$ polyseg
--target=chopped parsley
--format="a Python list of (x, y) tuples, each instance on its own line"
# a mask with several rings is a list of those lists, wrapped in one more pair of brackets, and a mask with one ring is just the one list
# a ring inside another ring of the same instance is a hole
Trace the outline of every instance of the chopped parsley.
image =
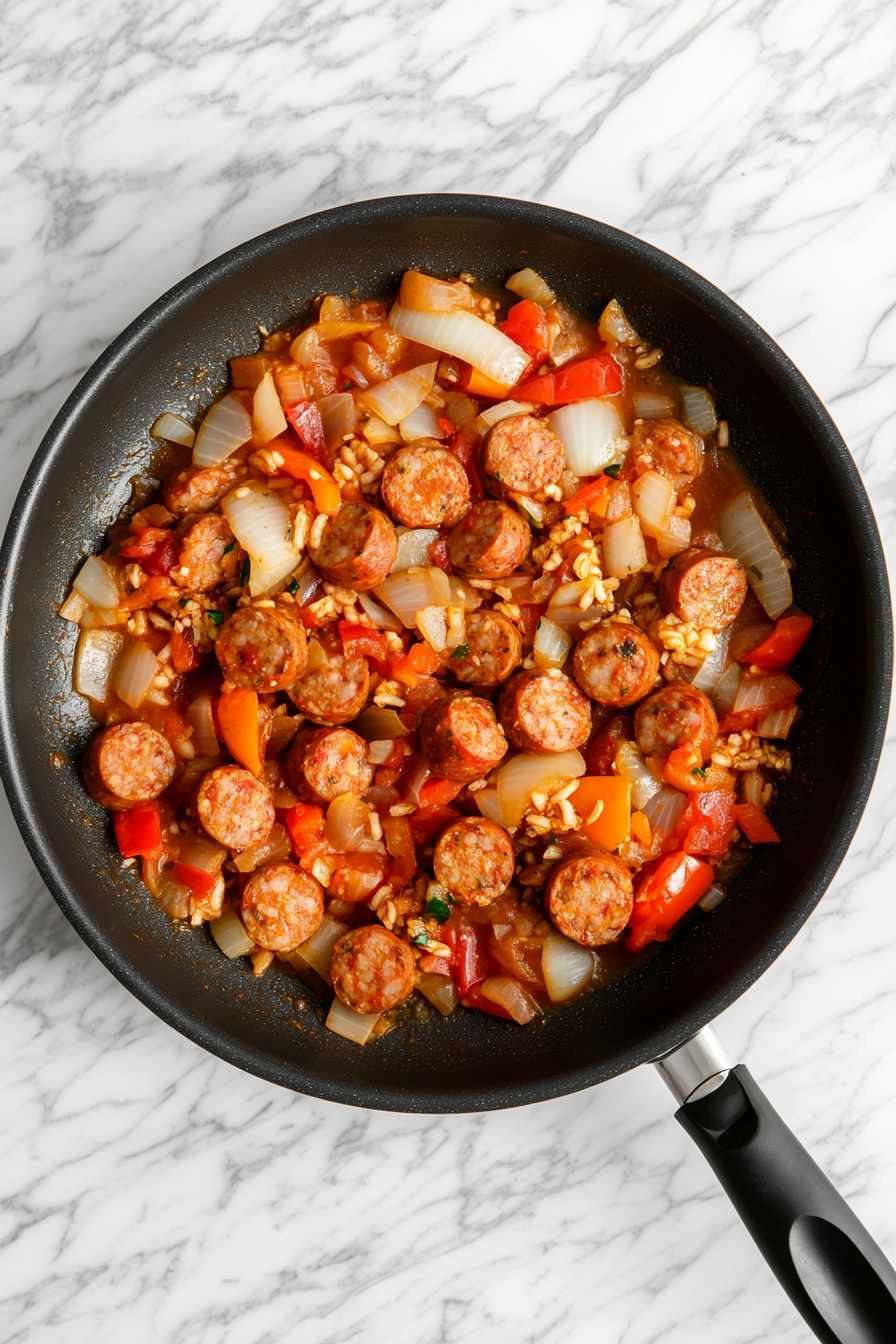
[(351, 387), (351, 381), (344, 381), (342, 385), (343, 391), (348, 391)]
[(251, 563), (248, 556), (244, 558), (240, 571), (240, 582), (241, 586), (245, 586), (249, 583), (251, 570)]
[(691, 771), (692, 775), (701, 779), (701, 780), (705, 780), (707, 773), (707, 767), (694, 767)]
[(223, 623), (225, 618), (223, 613), (219, 611), (208, 611), (207, 614), (210, 620), (217, 626), (221, 626)]
[(452, 659), (461, 659), (469, 656), (469, 645), (465, 643), (455, 648), (451, 655)]
[(617, 479), (622, 466), (621, 462), (620, 463), (612, 464), (604, 468), (604, 474), (615, 480)]
[(235, 545), (235, 541), (231, 541), (223, 550), (222, 555), (226, 555), (233, 551)]
[(425, 929), (411, 938), (412, 945), (424, 948), (429, 946), (429, 935)]
[(299, 589), (298, 581), (293, 578), (287, 586), (287, 590), (291, 595), (295, 595)]
[(447, 901), (439, 897), (430, 897), (427, 902), (426, 907), (426, 913), (433, 918), (440, 924), (444, 923), (449, 919), (451, 912), (449, 904), (453, 902), (449, 894)]
[(503, 479), (502, 474), (501, 472), (497, 472), (496, 471), (495, 476), (498, 481), (502, 481)]

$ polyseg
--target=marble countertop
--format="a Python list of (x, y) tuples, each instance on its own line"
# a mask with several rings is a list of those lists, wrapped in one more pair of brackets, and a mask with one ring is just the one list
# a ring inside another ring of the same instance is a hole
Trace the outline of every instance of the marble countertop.
[[(34, 5), (6, 5), (0, 103), (0, 433), (10, 477), (2, 517), (47, 425), (88, 364), (139, 311), (192, 269), (244, 239), (318, 208), (388, 193), (469, 190), (531, 198), (601, 218), (672, 252), (730, 293), (781, 343), (830, 407), (862, 470), (888, 548), (896, 547), (893, 445), (896, 405), (896, 70), (896, 8), (877, 0), (835, 6), (803, 0), (523, 0), (475, 5), (468, 0), (309, 0), (138, 5), (129, 0)], [(184, 1040), (132, 999), (77, 939), (36, 875), (4, 803), (2, 898), (0, 1336), (11, 1344), (266, 1344), (270, 1341), (537, 1344), (801, 1344), (809, 1338), (698, 1153), (671, 1118), (673, 1104), (653, 1072), (644, 1069), (583, 1094), (508, 1113), (440, 1118), (364, 1113), (293, 1095), (238, 1072)], [(832, 889), (799, 938), (718, 1026), (890, 1256), (896, 1259), (896, 1069), (896, 827), (891, 800), (896, 768), (892, 731), (865, 818)]]

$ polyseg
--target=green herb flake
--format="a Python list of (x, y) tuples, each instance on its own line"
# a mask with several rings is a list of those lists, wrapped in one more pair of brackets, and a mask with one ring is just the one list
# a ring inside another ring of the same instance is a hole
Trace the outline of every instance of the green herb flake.
[(223, 623), (225, 619), (224, 614), (219, 611), (208, 611), (207, 614), (209, 618), (215, 625), (220, 627)]
[(707, 767), (695, 767), (691, 770), (692, 776), (698, 777), (702, 780), (705, 780), (707, 773)]
[(439, 924), (443, 924), (449, 919), (451, 912), (449, 904), (440, 898), (433, 897), (428, 900), (426, 907), (427, 914), (436, 920)]
[(622, 466), (621, 462), (616, 464), (612, 464), (604, 468), (604, 474), (615, 480), (617, 479)]
[(295, 595), (299, 589), (298, 581), (293, 578), (287, 586), (287, 590), (291, 595)]
[(240, 571), (240, 585), (245, 586), (249, 584), (251, 571), (251, 563), (248, 555), (243, 561)]
[(351, 381), (344, 381), (342, 385), (343, 391), (348, 391), (351, 387)]
[(495, 476), (498, 481), (502, 481), (503, 479), (502, 474), (501, 472), (497, 472), (496, 471)]
[(757, 580), (762, 581), (763, 577), (762, 571), (754, 564), (749, 567), (749, 572), (753, 573), (757, 579)]
[(233, 551), (236, 542), (232, 541), (223, 549), (222, 555), (226, 555)]
[(465, 643), (455, 648), (451, 655), (452, 659), (461, 659), (469, 656), (469, 645)]
[(417, 947), (424, 948), (429, 947), (430, 941), (428, 933), (425, 930), (412, 937), (411, 941), (412, 945)]

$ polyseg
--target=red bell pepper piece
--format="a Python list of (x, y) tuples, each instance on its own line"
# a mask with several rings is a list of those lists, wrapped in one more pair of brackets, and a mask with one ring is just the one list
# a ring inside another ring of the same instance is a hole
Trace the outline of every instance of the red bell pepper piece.
[(442, 939), (452, 950), (452, 971), (462, 998), (466, 998), (473, 986), (482, 982), (492, 973), (493, 964), (486, 948), (486, 941), (491, 931), (491, 925), (473, 925), (465, 924), (457, 928), (442, 928)]
[(120, 557), (128, 559), (141, 559), (153, 554), (156, 549), (171, 536), (169, 529), (150, 526), (140, 527), (134, 539), (126, 546), (121, 546), (119, 551)]
[(454, 434), (445, 445), (459, 460), (467, 476), (470, 488), (471, 499), (474, 503), (481, 501), (484, 497), (484, 490), (478, 470), (476, 458), (476, 449), (474, 445), (464, 438), (462, 434)]
[(370, 657), (380, 662), (385, 662), (388, 657), (388, 648), (384, 635), (366, 626), (341, 619), (339, 623), (339, 631), (346, 657)]
[(510, 308), (506, 320), (497, 328), (530, 355), (537, 356), (547, 353), (549, 346), (549, 336), (547, 319), (543, 309), (533, 301), (523, 300)]
[(419, 806), (423, 807), (432, 806), (445, 806), (454, 800), (462, 790), (465, 785), (434, 776), (426, 780), (418, 791)]
[(536, 377), (514, 388), (514, 399), (548, 405), (561, 405), (573, 401), (606, 396), (622, 391), (621, 369), (609, 353), (600, 353), (568, 364), (555, 373)]
[(141, 563), (143, 569), (147, 574), (155, 576), (167, 575), (173, 567), (177, 561), (179, 548), (173, 534), (169, 533), (165, 541), (160, 544), (151, 555), (143, 559)]
[(478, 983), (469, 987), (466, 992), (460, 991), (462, 1000), (465, 1006), (478, 1009), (491, 1015), (513, 1021), (511, 1014), (501, 1006), (486, 998), (479, 988)]
[(800, 613), (779, 618), (773, 631), (755, 648), (741, 659), (742, 664), (757, 666), (764, 672), (772, 672), (782, 670), (788, 666), (803, 646), (814, 624), (813, 617)]
[(324, 826), (324, 813), (322, 808), (314, 804), (298, 803), (286, 812), (285, 822), (293, 849), (300, 856), (307, 852), (314, 843), (320, 840)]
[(678, 823), (675, 834), (684, 853), (720, 857), (725, 854), (730, 846), (731, 834), (735, 825), (734, 804), (733, 796), (729, 790), (717, 790), (709, 792), (691, 794), (689, 803)]
[(202, 897), (210, 894), (214, 889), (217, 879), (214, 875), (187, 863), (177, 860), (174, 865), (172, 875), (175, 881), (185, 886), (197, 896)]
[(113, 823), (117, 842), (122, 856), (127, 858), (147, 855), (162, 845), (159, 806), (155, 800), (113, 814)]
[(751, 803), (741, 803), (734, 806), (734, 813), (740, 827), (752, 843), (780, 843), (780, 837), (763, 811)]
[(423, 846), (429, 843), (446, 827), (453, 821), (458, 819), (461, 814), (456, 808), (444, 805), (428, 805), (417, 809), (409, 818), (412, 835), (417, 846)]
[(173, 667), (177, 673), (183, 673), (195, 669), (200, 662), (194, 645), (193, 632), (189, 630), (186, 634), (173, 630), (171, 637), (171, 658)]
[(667, 941), (673, 927), (710, 887), (714, 877), (714, 870), (708, 863), (682, 851), (676, 851), (660, 861), (639, 885), (629, 927), (626, 946), (629, 951), (640, 951), (651, 941)]
[(321, 413), (317, 405), (311, 400), (298, 402), (293, 406), (284, 408), (284, 414), (300, 440), (305, 450), (322, 463), (326, 460), (327, 448)]

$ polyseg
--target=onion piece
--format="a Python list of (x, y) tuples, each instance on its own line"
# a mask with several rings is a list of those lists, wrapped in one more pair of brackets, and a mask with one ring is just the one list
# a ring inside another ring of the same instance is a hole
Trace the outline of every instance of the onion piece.
[(656, 539), (658, 548), (661, 558), (668, 559), (688, 548), (691, 540), (691, 524), (690, 520), (672, 512), (665, 527)]
[(445, 414), (451, 421), (455, 428), (459, 429), (476, 419), (478, 408), (478, 404), (466, 394), (454, 391), (444, 392), (445, 404)]
[(408, 735), (408, 731), (394, 708), (373, 706), (363, 711), (351, 724), (352, 730), (369, 742), (380, 741), (392, 741)]
[(713, 399), (705, 388), (687, 385), (680, 385), (679, 390), (682, 401), (684, 423), (701, 435), (713, 434), (717, 426), (717, 417)]
[(309, 327), (294, 340), (290, 347), (290, 357), (302, 368), (310, 368), (314, 364), (318, 351), (320, 338), (314, 327)]
[(776, 739), (786, 739), (797, 718), (799, 712), (796, 706), (773, 710), (761, 721), (756, 730), (760, 737)]
[(227, 958), (233, 959), (247, 954), (255, 950), (255, 944), (249, 936), (233, 908), (228, 908), (216, 919), (209, 922), (209, 929), (218, 947)]
[(355, 794), (347, 793), (338, 796), (330, 802), (327, 811), (324, 829), (325, 838), (333, 850), (344, 853), (356, 850), (360, 842), (364, 837), (370, 809)]
[(281, 403), (285, 407), (290, 407), (307, 398), (304, 376), (300, 368), (293, 366), (288, 366), (285, 368), (279, 369), (274, 373), (274, 377)]
[(420, 610), (416, 614), (416, 621), (417, 627), (425, 640), (435, 652), (440, 653), (446, 649), (448, 637), (447, 607), (431, 606)]
[(230, 492), (222, 501), (221, 508), (236, 538), (254, 561), (269, 573), (282, 568), (290, 557), (297, 566), (300, 557), (293, 541), (293, 524), (286, 506), (278, 492), (256, 481), (251, 481)]
[(404, 273), (400, 289), (399, 300), (406, 309), (433, 312), (445, 312), (461, 309), (472, 310), (477, 297), (468, 284), (461, 282), (446, 282), (413, 269)]
[(468, 611), (477, 609), (481, 604), (482, 599), (478, 590), (474, 589), (464, 577), (457, 574), (448, 575), (450, 596), (449, 600), (449, 606), (462, 606)]
[(585, 763), (577, 749), (564, 752), (548, 754), (519, 754), (500, 769), (497, 776), (497, 792), (504, 826), (518, 826), (529, 805), (533, 791), (550, 792), (550, 787), (585, 775)]
[(602, 618), (606, 613), (604, 608), (598, 605), (592, 605), (584, 610), (579, 604), (589, 591), (590, 585), (584, 580), (560, 585), (551, 596), (546, 613), (547, 617), (556, 624), (570, 631), (577, 631), (582, 621)]
[(90, 629), (83, 631), (79, 638), (74, 661), (74, 685), (77, 692), (102, 704), (108, 699), (114, 668), (123, 648), (125, 638), (123, 634), (109, 629)]
[(632, 808), (641, 811), (652, 797), (663, 787), (653, 774), (636, 744), (630, 741), (624, 741), (618, 746), (615, 757), (615, 763), (618, 774), (632, 784)]
[(374, 1028), (381, 1017), (381, 1013), (362, 1014), (347, 1007), (337, 997), (332, 1001), (326, 1021), (326, 1025), (329, 1030), (358, 1045), (364, 1045), (369, 1039)]
[(509, 976), (503, 975), (486, 978), (478, 987), (483, 997), (503, 1007), (518, 1024), (525, 1025), (542, 1011), (536, 1000), (517, 980)]
[(58, 614), (60, 618), (78, 625), (88, 606), (82, 595), (73, 589), (59, 608)]
[[(267, 837), (237, 854), (232, 862), (240, 873), (249, 873), (255, 871), (264, 864), (280, 861), (286, 861), (291, 858), (292, 852), (288, 834), (284, 825), (277, 822)], [(284, 806), (277, 799), (275, 794), (275, 803), (277, 807)], [(293, 797), (293, 803), (288, 805), (294, 806), (297, 800)]]
[(710, 697), (717, 712), (723, 714), (731, 711), (737, 696), (742, 678), (742, 670), (737, 663), (732, 663), (724, 672), (717, 683)]
[(724, 884), (717, 882), (713, 882), (704, 894), (697, 902), (697, 906), (704, 911), (710, 911), (716, 908), (726, 898), (728, 888)]
[(672, 399), (668, 396), (660, 393), (648, 392), (640, 392), (633, 395), (633, 408), (636, 419), (661, 419), (673, 416), (675, 408)]
[(600, 336), (605, 342), (633, 346), (640, 344), (640, 337), (628, 320), (621, 306), (615, 298), (610, 300), (603, 312), (599, 321), (598, 330)]
[(554, 302), (556, 296), (541, 276), (536, 273), (532, 268), (526, 267), (515, 273), (505, 282), (505, 288), (522, 298), (543, 305), (549, 305)]
[(211, 698), (208, 692), (203, 692), (190, 703), (186, 712), (187, 721), (193, 729), (192, 742), (198, 755), (203, 756), (216, 756), (219, 750), (219, 744), (215, 732)]
[(250, 415), (240, 400), (228, 393), (212, 406), (199, 427), (195, 442), (193, 457), (194, 464), (203, 467), (219, 465), (252, 437), (252, 423)]
[(113, 672), (111, 683), (112, 688), (119, 697), (132, 708), (139, 708), (150, 689), (153, 679), (159, 670), (158, 660), (150, 647), (139, 639), (128, 639)]
[(441, 439), (445, 437), (439, 426), (439, 417), (431, 406), (422, 402), (410, 414), (400, 421), (399, 426), (401, 437), (405, 442), (412, 442), (417, 439), (426, 438)]
[(709, 696), (715, 689), (720, 679), (726, 663), (731, 630), (730, 625), (720, 632), (716, 632), (716, 648), (709, 653), (691, 680), (691, 685)]
[(415, 987), (444, 1016), (449, 1016), (457, 1006), (460, 1001), (459, 993), (453, 980), (450, 976), (427, 972), (418, 972)]
[(548, 425), (563, 444), (567, 468), (580, 477), (597, 476), (613, 459), (616, 451), (614, 440), (624, 433), (624, 426), (615, 398), (605, 397), (570, 403), (548, 415)]
[(734, 703), (733, 709), (735, 713), (760, 710), (771, 710), (793, 703), (802, 691), (799, 685), (784, 673), (763, 676), (743, 676)]
[(648, 563), (647, 554), (639, 522), (636, 517), (621, 519), (606, 526), (603, 533), (604, 570), (609, 576), (621, 579), (636, 573), (645, 568)]
[(438, 366), (435, 362), (419, 366), (407, 372), (395, 376), (361, 393), (359, 399), (364, 406), (390, 425), (395, 425), (406, 419), (424, 400), (431, 391)]
[(529, 356), (498, 329), (472, 313), (460, 311), (441, 313), (420, 312), (406, 309), (395, 303), (388, 319), (388, 327), (409, 339), (464, 360), (497, 383), (508, 389), (516, 383), (529, 363)]
[(194, 443), (196, 435), (191, 425), (178, 415), (166, 412), (159, 416), (150, 431), (153, 438), (177, 443), (190, 448)]
[(301, 958), (311, 966), (328, 984), (332, 983), (330, 972), (333, 947), (340, 937), (347, 931), (349, 926), (336, 920), (325, 914), (316, 932), (297, 949)]
[(647, 470), (631, 485), (631, 497), (634, 509), (644, 535), (656, 538), (660, 537), (667, 528), (670, 520), (670, 512), (676, 498), (673, 483), (668, 477), (652, 470)]
[(450, 588), (447, 575), (435, 565), (413, 569), (387, 577), (375, 591), (377, 596), (393, 610), (407, 628), (414, 628), (416, 624), (416, 613), (430, 606), (448, 607), (450, 600)]
[(775, 620), (792, 604), (793, 596), (790, 575), (781, 550), (761, 516), (750, 491), (743, 491), (736, 496), (720, 515), (718, 523), (718, 533), (728, 553), (738, 559), (746, 572), (747, 579), (769, 616)]
[(528, 522), (535, 530), (539, 530), (543, 527), (546, 514), (545, 505), (526, 496), (514, 493), (512, 497)]
[(287, 424), (272, 373), (269, 369), (255, 389), (253, 401), (253, 421), (255, 432), (265, 445), (286, 431)]
[(377, 415), (371, 414), (362, 428), (363, 437), (373, 446), (396, 443), (400, 442), (401, 438), (400, 432), (395, 426), (389, 425)]
[(537, 665), (543, 669), (562, 668), (568, 657), (573, 643), (568, 631), (545, 615), (540, 618), (537, 627), (533, 650), (533, 656)]
[(107, 564), (97, 556), (93, 555), (87, 557), (73, 582), (73, 588), (90, 606), (101, 609), (109, 609), (116, 608), (120, 599), (119, 589), (111, 570)]
[(640, 809), (649, 822), (652, 832), (660, 832), (671, 836), (688, 804), (688, 795), (663, 784)]
[(379, 628), (398, 632), (404, 629), (403, 623), (394, 613), (373, 600), (369, 593), (360, 592), (356, 594), (358, 603), (369, 617)]
[(341, 445), (346, 436), (353, 433), (357, 416), (354, 398), (350, 392), (337, 392), (322, 398), (317, 403), (321, 414), (324, 434), (327, 445), (331, 450)]
[(380, 765), (384, 764), (391, 754), (393, 747), (393, 741), (389, 739), (371, 739), (368, 744), (368, 760), (371, 765)]
[(474, 793), (474, 799), (482, 815), (489, 820), (493, 821), (503, 826), (503, 816), (500, 805), (497, 788), (487, 787)]
[(296, 567), (299, 561), (298, 552), (292, 554), (288, 554), (281, 563), (270, 570), (262, 568), (260, 564), (251, 564), (250, 569), (249, 593), (252, 598), (271, 592), (276, 588), (284, 585)]
[(542, 971), (548, 994), (553, 1002), (563, 1002), (588, 986), (594, 975), (594, 955), (592, 951), (558, 933), (549, 935), (544, 941), (542, 956)]
[(189, 888), (171, 878), (159, 881), (154, 865), (144, 858), (143, 869), (143, 882), (154, 896), (159, 906), (168, 917), (174, 919), (185, 919), (189, 917), (192, 894)]
[(504, 419), (521, 414), (529, 414), (534, 408), (534, 403), (508, 400), (495, 403), (477, 416), (470, 424), (470, 429), (483, 437), (495, 425)]
[(424, 567), (430, 564), (430, 547), (439, 540), (439, 533), (437, 529), (422, 528), (418, 529), (399, 529), (398, 534), (398, 548), (395, 561), (389, 573), (393, 574), (407, 571), (411, 566)]

